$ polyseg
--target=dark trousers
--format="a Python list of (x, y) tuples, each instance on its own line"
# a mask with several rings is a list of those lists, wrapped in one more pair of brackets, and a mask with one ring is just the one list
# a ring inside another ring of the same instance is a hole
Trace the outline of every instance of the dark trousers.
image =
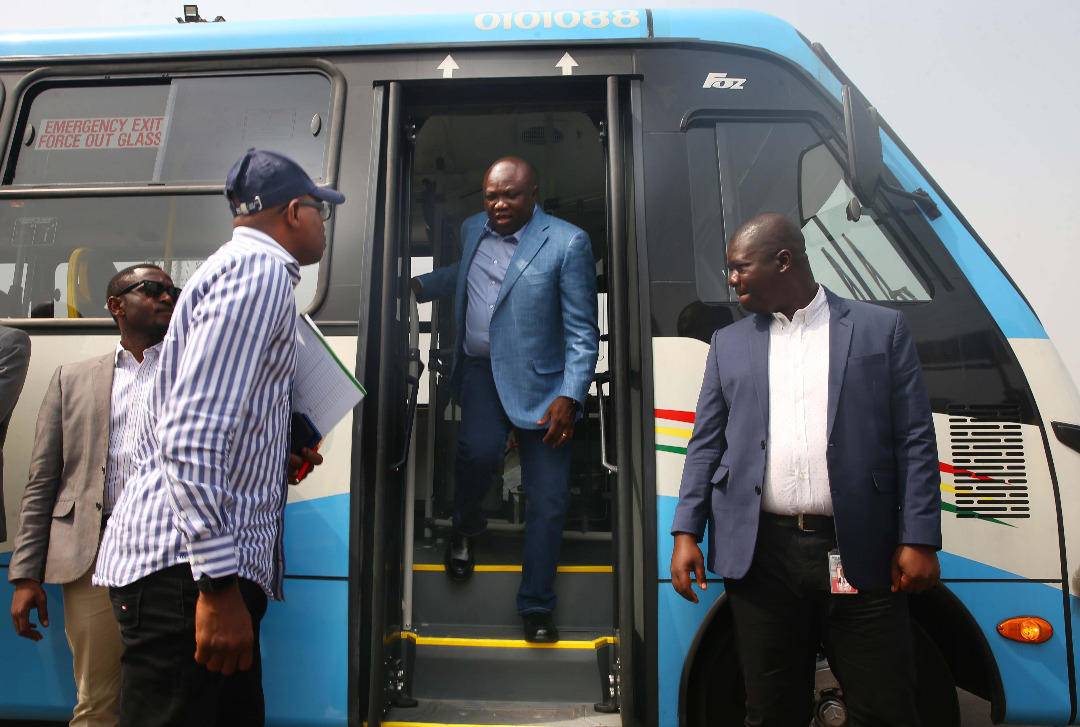
[[(517, 607), (520, 614), (553, 611), (556, 601), (553, 585), (561, 548), (564, 517), (569, 500), (568, 484), (571, 461), (571, 446), (556, 448), (542, 442), (545, 429), (516, 429), (522, 469), (522, 480), (527, 500), (525, 540), (522, 567), (522, 581), (517, 596)], [(474, 536), (486, 531), (487, 519), (481, 508), (481, 502), (502, 463), (508, 434), (514, 426), (504, 411), (497, 392), (489, 360), (469, 357), (464, 360), (461, 399), (462, 416), (456, 453), (455, 474), (454, 527), (465, 535)]]
[(725, 588), (733, 608), (736, 637), (747, 693), (746, 726), (804, 727), (810, 722), (817, 646), (821, 644), (844, 694), (849, 726), (879, 725), (914, 726), (919, 724), (915, 703), (915, 674), (911, 630), (905, 595), (885, 590), (838, 595), (830, 594), (828, 552), (836, 547), (834, 531), (804, 533), (763, 513), (750, 572), (743, 579), (725, 579)]
[(265, 721), (259, 645), (259, 625), (266, 609), (267, 597), (256, 583), (240, 579), (240, 589), (251, 616), (255, 640), (253, 665), (250, 670), (226, 676), (211, 672), (195, 661), (195, 610), (198, 594), (189, 565), (181, 564), (154, 573), (126, 586), (110, 589), (110, 596), (123, 641), (120, 727), (179, 727), (230, 726), (261, 727)]

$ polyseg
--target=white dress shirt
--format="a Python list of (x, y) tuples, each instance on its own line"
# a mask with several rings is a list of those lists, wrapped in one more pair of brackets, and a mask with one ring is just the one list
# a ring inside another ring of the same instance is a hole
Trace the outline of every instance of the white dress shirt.
[(806, 307), (796, 312), (790, 321), (781, 313), (774, 313), (769, 330), (769, 419), (766, 475), (762, 496), (762, 510), (777, 514), (833, 514), (826, 454), (829, 363), (829, 307), (823, 288), (819, 285), (817, 294)]
[(110, 407), (110, 423), (108, 453), (103, 500), (103, 513), (110, 514), (120, 495), (124, 483), (130, 479), (134, 472), (132, 452), (135, 440), (137, 416), (129, 415), (145, 406), (147, 394), (156, 371), (161, 347), (161, 342), (144, 350), (142, 363), (118, 342), (115, 354)]

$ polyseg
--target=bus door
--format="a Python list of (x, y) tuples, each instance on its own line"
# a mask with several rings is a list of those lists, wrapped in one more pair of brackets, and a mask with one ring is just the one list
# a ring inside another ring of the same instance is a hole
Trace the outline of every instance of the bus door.
[[(381, 87), (382, 150), (375, 231), (382, 236), (373, 270), (372, 323), (369, 345), (379, 353), (375, 416), (375, 483), (364, 496), (359, 669), (360, 713), (370, 722), (521, 723), (523, 710), (544, 721), (598, 719), (619, 723), (618, 664), (618, 629), (617, 544), (631, 542), (630, 535), (619, 536), (621, 520), (616, 471), (624, 448), (613, 423), (624, 420), (625, 363), (614, 338), (626, 338), (625, 242), (627, 211), (623, 168), (622, 133), (618, 79), (578, 78), (391, 83)], [(451, 530), (454, 460), (460, 411), (450, 386), (455, 336), (452, 298), (416, 306), (409, 285), (410, 277), (456, 262), (461, 256), (460, 226), (466, 218), (483, 211), (482, 180), (489, 165), (502, 156), (523, 156), (537, 170), (540, 208), (585, 230), (590, 235), (597, 272), (601, 342), (596, 381), (575, 431), (569, 505), (555, 589), (559, 600), (554, 615), (561, 637), (557, 644), (526, 644), (516, 606), (527, 505), (514, 435), (507, 439), (504, 463), (483, 504), (490, 526), (476, 546), (476, 570), (467, 582), (452, 581), (445, 573), (444, 552)]]

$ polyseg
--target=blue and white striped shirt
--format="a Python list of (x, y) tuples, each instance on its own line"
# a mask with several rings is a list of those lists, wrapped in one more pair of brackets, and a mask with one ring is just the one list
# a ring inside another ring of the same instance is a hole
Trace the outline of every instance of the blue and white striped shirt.
[(213, 578), (235, 574), (259, 584), (271, 598), (282, 598), (283, 558), (282, 533), (287, 491), (286, 475), (291, 391), (296, 361), (294, 288), (299, 279), (299, 263), (269, 236), (251, 228), (235, 228), (232, 239), (206, 261), (184, 287), (162, 346), (158, 374), (140, 417), (135, 455), (136, 475), (125, 486), (104, 534), (93, 582), (103, 586), (122, 586), (178, 563), (189, 563), (195, 579), (205, 574)]

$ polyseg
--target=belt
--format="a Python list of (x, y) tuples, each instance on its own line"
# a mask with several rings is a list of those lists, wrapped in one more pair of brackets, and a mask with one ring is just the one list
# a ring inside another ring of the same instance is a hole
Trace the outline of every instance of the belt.
[(761, 512), (761, 519), (779, 526), (795, 529), (805, 532), (834, 531), (834, 518), (830, 516), (815, 514), (782, 515), (766, 512)]

